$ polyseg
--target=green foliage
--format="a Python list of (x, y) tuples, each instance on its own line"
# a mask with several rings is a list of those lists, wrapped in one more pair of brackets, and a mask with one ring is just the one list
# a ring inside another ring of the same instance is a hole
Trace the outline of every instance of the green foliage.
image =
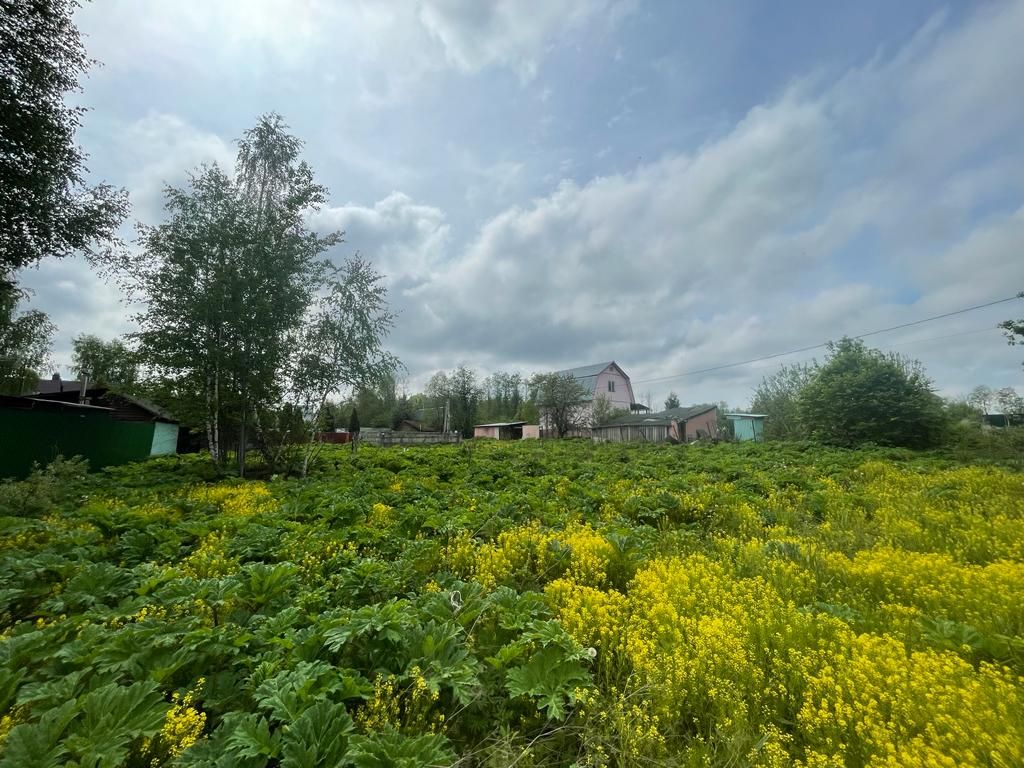
[(935, 446), (943, 437), (946, 424), (941, 403), (919, 363), (868, 349), (860, 340), (844, 339), (829, 346), (829, 356), (826, 362), (800, 390), (796, 401), (799, 419), (810, 435), (829, 444), (851, 446), (872, 442), (881, 445), (923, 448)]
[(66, 740), (68, 751), (79, 758), (79, 765), (94, 768), (115, 768), (123, 764), (134, 740), (153, 736), (160, 730), (167, 707), (153, 682), (139, 682), (126, 687), (112, 683), (94, 690), (79, 699), (82, 720), (75, 722), (74, 731)]
[(37, 517), (49, 513), (73, 495), (88, 471), (88, 461), (80, 457), (66, 459), (60, 457), (44, 467), (35, 466), (27, 479), (21, 482), (16, 482), (8, 480), (0, 481), (0, 515), (7, 515), (25, 517)]
[(40, 373), (47, 362), (52, 344), (52, 338), (56, 328), (47, 315), (39, 310), (19, 311), (19, 302), (26, 296), (3, 281), (3, 273), (0, 269), (0, 395), (19, 395), (35, 390)]
[(775, 373), (762, 379), (755, 391), (750, 412), (766, 415), (764, 430), (765, 440), (795, 440), (804, 439), (809, 436), (809, 432), (798, 411), (798, 399), (801, 392), (816, 374), (818, 367), (817, 362), (810, 364), (798, 364), (784, 365)]
[(67, 764), (65, 758), (69, 753), (62, 739), (68, 726), (78, 713), (75, 701), (67, 701), (62, 705), (44, 712), (38, 723), (17, 725), (13, 728), (7, 738), (4, 748), (3, 756), (0, 760), (0, 768), (61, 768)]
[(87, 382), (88, 387), (110, 387), (123, 392), (131, 392), (137, 382), (139, 362), (137, 353), (128, 347), (123, 341), (116, 339), (106, 342), (94, 335), (84, 334), (75, 337), (72, 342), (73, 368), (77, 375)]
[(588, 655), (579, 648), (555, 621), (532, 625), (524, 635), (526, 641), (540, 646), (530, 656), (526, 663), (507, 670), (506, 686), (511, 696), (524, 696), (536, 701), (538, 708), (544, 710), (550, 719), (559, 720), (564, 718), (568, 707), (575, 703), (577, 689), (590, 687), (592, 676), (580, 661)]
[(582, 384), (569, 374), (546, 373), (534, 375), (530, 381), (531, 399), (536, 406), (547, 428), (552, 429), (558, 437), (563, 437), (570, 431), (584, 426), (584, 416), (587, 411), (587, 400), (589, 393)]
[(680, 407), (680, 401), (677, 395), (674, 391), (671, 391), (665, 401), (664, 406), (665, 410), (668, 410)]
[(282, 740), (282, 768), (332, 768), (343, 763), (349, 752), (349, 743), (353, 730), (353, 724), (344, 705), (321, 700), (307, 709), (291, 723)]
[(186, 424), (203, 425), (214, 461), (223, 462), (230, 437), (237, 439), (240, 472), (244, 474), (246, 449), (252, 430), (259, 431), (255, 414), (274, 410), (283, 401), (284, 388), (295, 368), (296, 341), (331, 268), (321, 255), (340, 240), (339, 232), (321, 236), (306, 229), (306, 216), (326, 201), (326, 189), (314, 182), (312, 170), (300, 159), (301, 143), (276, 114), (267, 114), (239, 140), (236, 173), (233, 178), (215, 166), (204, 168), (190, 179), (187, 189), (166, 189), (167, 222), (142, 229), (143, 250), (125, 262), (120, 273), (133, 295), (144, 302), (137, 337), (146, 364), (165, 390), (176, 393)]
[(386, 731), (366, 736), (353, 737), (353, 750), (350, 757), (355, 768), (439, 768), (453, 764), (455, 758), (444, 737), (438, 734), (424, 734), (413, 737), (404, 736), (393, 731)]
[[(201, 767), (525, 765), (747, 764), (770, 747), (783, 766), (804, 758), (817, 741), (801, 705), (870, 687), (876, 649), (865, 656), (858, 681), (811, 697), (810, 688), (848, 669), (856, 645), (893, 641), (883, 666), (898, 686), (923, 658), (955, 671), (937, 697), (901, 694), (940, 740), (948, 734), (930, 708), (967, 696), (986, 680), (1005, 677), (1003, 715), (979, 723), (984, 701), (960, 715), (976, 739), (1024, 733), (1024, 708), (1016, 698), (1024, 662), (1024, 614), (1007, 598), (1024, 584), (1019, 513), (1024, 494), (1016, 455), (965, 445), (936, 455), (891, 448), (844, 450), (808, 443), (647, 446), (540, 441), (476, 446), (471, 464), (455, 445), (408, 450), (327, 448), (329, 462), (307, 479), (219, 481), (202, 457), (146, 462), (89, 475), (64, 462), (3, 489), (21, 499), (48, 498), (19, 516), (0, 514), (0, 765), (183, 766)], [(986, 430), (969, 423), (979, 439), (1008, 439), (1022, 430)], [(862, 716), (868, 709), (854, 700), (841, 705)]]
[(90, 63), (72, 17), (78, 4), (72, 0), (51, 0), (47, 2), (5, 1), (0, 19), (0, 170), (3, 182), (0, 201), (0, 286), (16, 271), (48, 256), (62, 257), (81, 250), (91, 251), (110, 241), (128, 211), (127, 194), (103, 184), (90, 188), (84, 184), (86, 154), (73, 141), (86, 109), (65, 96), (77, 91)]
[(462, 366), (448, 373), (438, 371), (427, 384), (426, 393), (439, 410), (447, 408), (449, 430), (460, 432), (463, 437), (472, 437), (474, 424), (477, 423), (477, 411), (482, 395), (482, 390), (476, 379), (475, 371)]
[(38, 722), (15, 726), (8, 737), (1, 766), (53, 766), (70, 764), (65, 758), (73, 758), (73, 764), (85, 768), (115, 768), (124, 764), (130, 750), (140, 739), (153, 736), (160, 730), (167, 707), (153, 682), (141, 682), (126, 686), (111, 683), (95, 689), (76, 700), (65, 701), (61, 706), (46, 711)]
[[(999, 328), (1001, 328), (1007, 338), (1008, 344), (1015, 345), (1024, 343), (1024, 318), (1018, 319), (1009, 319), (999, 324)], [(1017, 294), (1018, 298), (1024, 298), (1024, 291)]]

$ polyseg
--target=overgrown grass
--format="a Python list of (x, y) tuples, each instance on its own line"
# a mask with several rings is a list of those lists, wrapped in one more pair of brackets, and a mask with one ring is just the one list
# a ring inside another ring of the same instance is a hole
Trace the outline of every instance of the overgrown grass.
[(1012, 469), (1014, 456), (965, 463), (966, 455), (827, 450), (814, 445), (610, 446), (570, 441), (330, 451), (315, 476), (304, 480), (218, 480), (199, 457), (163, 459), (89, 475), (65, 465), (0, 490), (0, 623), (0, 765), (384, 766), (917, 765), (1016, 765), (1024, 742), (1024, 477)]

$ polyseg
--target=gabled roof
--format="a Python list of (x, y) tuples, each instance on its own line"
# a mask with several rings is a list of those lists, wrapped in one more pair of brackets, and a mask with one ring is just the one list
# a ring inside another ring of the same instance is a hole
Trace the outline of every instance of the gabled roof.
[(595, 393), (597, 378), (600, 374), (610, 367), (614, 366), (628, 381), (628, 377), (622, 369), (613, 361), (582, 366), (576, 368), (561, 370), (553, 373), (564, 376), (570, 375), (587, 390), (589, 398), (593, 398)]
[(26, 409), (73, 410), (113, 413), (113, 408), (89, 405), (46, 398), (18, 396), (0, 396), (0, 406), (5, 407)]
[[(177, 419), (165, 410), (147, 400), (123, 394), (112, 392), (103, 386), (85, 391), (86, 399), (115, 412), (115, 418), (122, 420), (139, 420), (138, 416), (143, 414), (154, 420), (172, 423), (178, 423)], [(64, 392), (41, 393), (36, 399), (55, 402), (74, 403), (80, 399), (81, 392), (65, 390)], [(135, 415), (131, 411), (131, 405), (135, 410)]]
[(570, 375), (578, 379), (592, 376), (596, 376), (602, 372), (610, 366), (614, 364), (614, 361), (581, 366), (569, 369), (554, 372), (560, 375)]
[(651, 415), (678, 420), (686, 420), (691, 419), (717, 408), (717, 405), (711, 404), (701, 404), (687, 407), (679, 407), (662, 411)]
[(668, 425), (673, 421), (684, 422), (715, 409), (717, 405), (697, 405), (695, 406), (674, 408), (655, 413), (645, 414), (630, 414), (619, 417), (602, 426), (661, 425)]

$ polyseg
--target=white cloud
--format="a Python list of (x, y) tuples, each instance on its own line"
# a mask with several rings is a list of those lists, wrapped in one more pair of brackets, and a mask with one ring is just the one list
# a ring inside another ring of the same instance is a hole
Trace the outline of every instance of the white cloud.
[[(879, 60), (835, 83), (799, 83), (773, 103), (756, 107), (728, 132), (690, 154), (670, 154), (630, 171), (578, 184), (565, 180), (545, 197), (505, 210), (484, 223), (475, 239), (417, 291), (406, 313), (424, 319), (402, 337), (409, 366), (447, 364), (468, 350), (484, 366), (520, 365), (538, 368), (616, 357), (640, 380), (747, 358), (899, 323), (989, 299), (1024, 286), (1024, 261), (1018, 257), (1024, 226), (1021, 209), (978, 217), (975, 210), (994, 190), (1020, 200), (1023, 145), (1009, 130), (1019, 105), (1006, 105), (1008, 92), (974, 80), (984, 74), (1009, 82), (1024, 78), (1024, 56), (1009, 53), (1005, 27), (1014, 26), (1024, 4), (988, 9), (953, 31), (934, 24), (891, 60)], [(996, 334), (978, 337), (965, 332), (993, 319), (992, 314), (937, 323), (925, 330), (871, 338), (879, 346), (915, 339), (922, 357), (949, 390), (964, 386), (983, 369), (998, 377), (1019, 379), (1018, 362)], [(725, 398), (742, 403), (767, 365), (651, 386), (688, 391), (694, 400)], [(900, 120), (892, 123), (874, 109), (881, 104), (901, 104)], [(944, 345), (931, 343), (928, 334), (960, 334)], [(964, 367), (957, 356), (970, 348), (977, 366)], [(977, 118), (992, 109), (1001, 115), (991, 123)], [(985, 157), (997, 140), (1012, 143)]]
[[(1024, 75), (1024, 48), (1015, 40), (1024, 24), (1024, 2), (989, 3), (957, 25), (939, 15), (899, 52), (878, 57), (832, 81), (804, 78), (689, 151), (669, 151), (628, 171), (586, 180), (585, 171), (547, 159), (553, 182), (539, 198), (522, 200), (534, 162), (438, 142), (456, 171), (435, 185), (455, 185), (468, 207), (505, 206), (478, 224), (463, 243), (454, 228), (461, 211), (442, 210), (423, 189), (325, 208), (310, 220), (319, 229), (346, 229), (346, 249), (360, 250), (388, 275), (394, 304), (402, 313), (393, 341), (415, 378), (464, 362), (480, 367), (531, 370), (617, 358), (638, 381), (790, 349), (962, 307), (1024, 288), (1024, 135), (1024, 101), (1011, 97)], [(155, 66), (195, 73), (264, 57), (258, 68), (298, 65), (303, 57), (332, 78), (331, 89), (361, 95), (364, 104), (390, 103), (426, 74), (451, 68), (464, 74), (501, 66), (529, 81), (565, 32), (600, 24), (615, 15), (610, 4), (560, 0), (522, 10), (522, 4), (424, 1), (400, 15), (389, 5), (358, 1), (342, 5), (262, 0), (256, 10), (242, 2), (89, 6), (83, 11), (108, 47), (93, 53), (113, 67)], [(155, 113), (112, 128), (141, 219), (156, 209), (161, 181), (180, 182), (183, 171), (207, 159), (229, 163), (234, 153), (228, 140), (171, 115)], [(995, 335), (970, 333), (1014, 310), (1003, 307), (870, 340), (880, 345), (915, 342), (898, 350), (920, 356), (948, 392), (981, 382), (1020, 385), (1020, 358)], [(119, 328), (109, 295), (64, 261), (35, 283), (55, 314), (62, 327)], [(774, 362), (649, 385), (658, 400), (672, 387), (687, 401), (727, 399), (742, 404), (759, 376), (778, 365)], [(630, 123), (643, 119), (639, 103)]]
[(352, 204), (335, 207), (326, 207), (310, 215), (309, 225), (320, 232), (344, 230), (347, 246), (364, 254), (388, 279), (393, 288), (400, 291), (410, 291), (428, 279), (443, 257), (450, 238), (449, 227), (441, 210), (435, 207), (416, 203), (404, 194), (395, 192), (369, 207)]
[(563, 43), (565, 36), (596, 20), (611, 26), (631, 10), (633, 3), (620, 0), (500, 0), (491, 3), (472, 0), (420, 0), (415, 3), (382, 3), (371, 0), (332, 2), (325, 0), (183, 0), (173, 3), (138, 3), (131, 0), (110, 0), (81, 8), (77, 17), (91, 51), (112, 70), (137, 70), (207, 77), (244, 68), (269, 79), (314, 65), (324, 69), (332, 87), (347, 94), (355, 91), (363, 105), (392, 104), (426, 74), (449, 69), (472, 74), (490, 65), (511, 68), (524, 83), (534, 78), (549, 48)]
[(233, 171), (236, 149), (230, 142), (213, 133), (201, 130), (177, 115), (157, 113), (151, 113), (137, 121), (115, 124), (110, 130), (119, 156), (108, 164), (118, 169), (117, 178), (128, 187), (133, 205), (133, 217), (146, 223), (161, 220), (165, 186), (182, 186), (190, 175), (202, 165), (216, 163), (229, 172)]
[(419, 9), (419, 19), (430, 35), (442, 43), (447, 60), (464, 72), (474, 72), (494, 63), (512, 67), (525, 82), (536, 76), (539, 65), (547, 47), (557, 42), (559, 36), (580, 27), (592, 19), (599, 18), (612, 11), (616, 15), (628, 9), (625, 5), (607, 0), (497, 0), (491, 2), (478, 2), (474, 0), (422, 0)]

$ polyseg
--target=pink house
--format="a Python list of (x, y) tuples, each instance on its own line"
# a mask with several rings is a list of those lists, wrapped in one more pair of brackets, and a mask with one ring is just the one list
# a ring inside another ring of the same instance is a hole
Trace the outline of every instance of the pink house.
[(588, 391), (587, 401), (592, 412), (594, 401), (599, 397), (604, 397), (611, 406), (628, 411), (635, 410), (636, 403), (629, 376), (613, 361), (557, 371), (559, 375), (571, 375)]

